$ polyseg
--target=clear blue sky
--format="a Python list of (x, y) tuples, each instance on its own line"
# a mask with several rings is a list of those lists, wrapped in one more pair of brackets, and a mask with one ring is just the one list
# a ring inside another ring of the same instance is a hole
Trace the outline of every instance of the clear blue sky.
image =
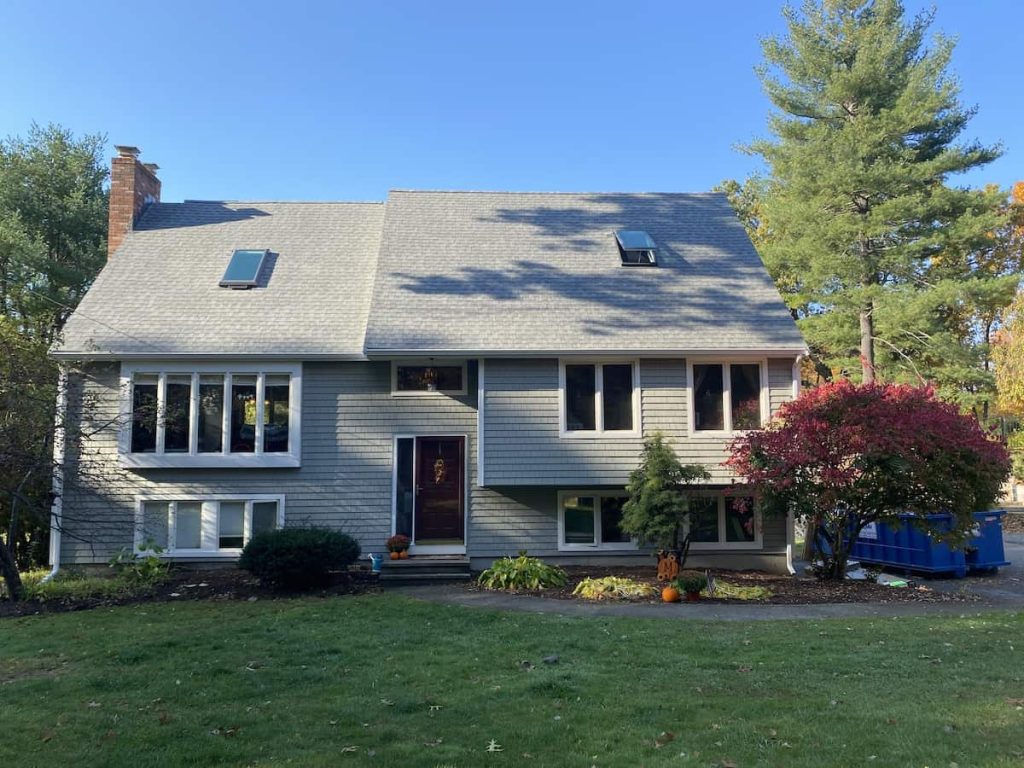
[[(726, 177), (744, 178), (758, 163), (734, 147), (764, 133), (768, 106), (752, 69), (760, 58), (759, 37), (781, 30), (780, 2), (772, 0), (574, 2), (521, 0), (325, 2), (52, 2), (5, 0), (0, 7), (0, 135), (24, 134), (32, 121), (60, 123), (76, 132), (101, 132), (113, 143), (135, 144), (161, 168), (165, 199), (383, 199), (388, 188), (548, 190), (563, 191), (703, 191)], [(1024, 177), (1024, 113), (1019, 58), (1024, 31), (1024, 4), (1016, 0), (948, 0), (939, 3), (936, 28), (960, 38), (953, 65), (962, 82), (964, 101), (980, 108), (967, 133), (987, 143), (1003, 142), (1005, 157), (960, 182), (1009, 184)], [(926, 4), (907, 0), (910, 12)]]

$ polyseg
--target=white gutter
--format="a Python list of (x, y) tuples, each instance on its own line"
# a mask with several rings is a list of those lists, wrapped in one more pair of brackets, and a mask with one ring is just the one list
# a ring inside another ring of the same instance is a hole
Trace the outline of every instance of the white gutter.
[(807, 347), (753, 348), (740, 349), (735, 348), (707, 347), (709, 348), (673, 349), (507, 349), (502, 350), (484, 349), (366, 349), (366, 359), (373, 361), (407, 357), (420, 359), (437, 357), (442, 358), (572, 358), (611, 357), (677, 358), (714, 356), (732, 359), (759, 358), (789, 358), (795, 355), (805, 356)]
[(52, 500), (49, 557), (50, 571), (42, 580), (42, 584), (54, 579), (60, 569), (61, 555), (61, 538), (62, 498), (63, 494), (66, 432), (68, 372), (66, 366), (60, 364), (59, 369), (55, 419), (53, 450)]

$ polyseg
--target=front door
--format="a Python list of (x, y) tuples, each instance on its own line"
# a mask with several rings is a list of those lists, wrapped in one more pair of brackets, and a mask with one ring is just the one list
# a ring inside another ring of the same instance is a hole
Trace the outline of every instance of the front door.
[(415, 544), (419, 546), (464, 544), (464, 488), (465, 444), (464, 437), (416, 437), (414, 530)]

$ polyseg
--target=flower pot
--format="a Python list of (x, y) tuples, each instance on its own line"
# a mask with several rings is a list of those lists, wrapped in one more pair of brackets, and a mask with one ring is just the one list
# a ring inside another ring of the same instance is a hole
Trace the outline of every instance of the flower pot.
[(402, 550), (399, 554), (399, 558), (402, 559), (408, 559), (409, 555), (408, 551), (406, 550)]
[(700, 591), (694, 592), (686, 592), (686, 602), (696, 602), (700, 600)]
[(392, 560), (396, 560), (400, 559), (400, 553), (396, 551), (391, 551), (390, 554), (390, 559)]
[(680, 594), (679, 590), (672, 586), (667, 586), (662, 589), (661, 595), (663, 602), (670, 603), (680, 602)]

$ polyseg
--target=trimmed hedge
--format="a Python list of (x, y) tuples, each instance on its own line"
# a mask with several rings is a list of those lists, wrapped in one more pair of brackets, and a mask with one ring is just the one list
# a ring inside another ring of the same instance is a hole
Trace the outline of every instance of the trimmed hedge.
[(349, 535), (334, 530), (310, 527), (306, 528), (286, 528), (255, 535), (244, 548), (238, 566), (252, 573), (263, 584), (277, 589), (294, 590), (312, 589), (327, 584), (331, 570), (343, 570), (356, 561), (360, 554), (360, 545)]

